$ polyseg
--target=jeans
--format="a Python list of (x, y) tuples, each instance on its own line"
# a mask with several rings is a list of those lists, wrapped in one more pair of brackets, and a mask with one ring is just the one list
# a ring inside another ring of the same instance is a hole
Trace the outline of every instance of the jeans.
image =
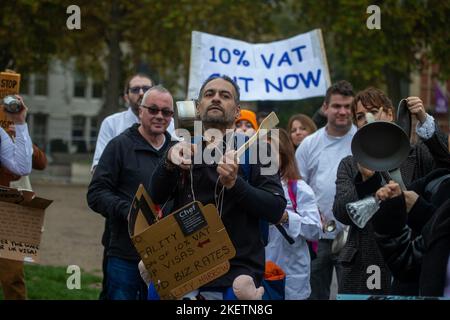
[(330, 289), (333, 273), (333, 267), (336, 267), (336, 273), (339, 283), (341, 272), (341, 270), (338, 264), (336, 255), (331, 253), (332, 240), (324, 239), (319, 240), (317, 256), (311, 263), (311, 274), (310, 278), (311, 290), (311, 294), (308, 300), (328, 300), (330, 297)]
[(115, 257), (108, 257), (107, 266), (107, 296), (108, 300), (146, 300), (147, 294), (147, 287), (141, 278), (138, 268), (138, 262), (123, 259)]

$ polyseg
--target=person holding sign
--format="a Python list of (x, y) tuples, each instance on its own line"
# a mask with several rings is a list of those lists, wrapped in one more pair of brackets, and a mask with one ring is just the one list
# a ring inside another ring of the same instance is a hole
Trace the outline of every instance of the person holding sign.
[(14, 142), (10, 137), (3, 127), (0, 130), (0, 164), (14, 174), (21, 176), (27, 175), (31, 172), (32, 166), (32, 159), (33, 149), (26, 122), (27, 106), (25, 105), (21, 96), (17, 95), (15, 97), (20, 101), (21, 107), (18, 112), (11, 113), (4, 109), (4, 111), (7, 117), (7, 120), (12, 121), (15, 125), (16, 136)]
[[(0, 162), (1, 166), (0, 177), (0, 184), (8, 187), (11, 180), (17, 179), (17, 176), (27, 175), (31, 172), (32, 164), (33, 149), (26, 122), (25, 121), (28, 108), (25, 105), (21, 96), (17, 95), (14, 97), (22, 104), (18, 113), (10, 113), (5, 109), (7, 120), (14, 121), (15, 143), (3, 128), (0, 129), (1, 142), (0, 140)], [(26, 299), (26, 291), (23, 267), (24, 262), (0, 258), (0, 282), (6, 299), (22, 300)], [(35, 158), (39, 158), (37, 151)]]
[[(204, 205), (215, 204), (230, 238), (236, 249), (236, 256), (230, 260), (230, 269), (226, 274), (212, 281), (200, 289), (200, 294), (207, 299), (234, 298), (226, 294), (232, 291), (233, 280), (240, 275), (251, 276), (257, 288), (261, 285), (265, 266), (265, 253), (259, 223), (261, 218), (275, 224), (281, 220), (286, 204), (278, 173), (262, 175), (269, 165), (262, 165), (259, 158), (252, 164), (237, 163), (235, 150), (224, 151), (226, 146), (219, 142), (214, 150), (220, 155), (220, 162), (206, 162), (203, 156), (199, 164), (190, 157), (196, 151), (212, 145), (212, 140), (207, 140), (194, 145), (184, 141), (170, 148), (166, 155), (165, 161), (161, 162), (154, 172), (149, 194), (156, 204), (163, 204), (170, 199), (174, 199), (174, 209), (178, 209), (196, 200)], [(205, 130), (204, 137), (211, 128), (221, 134), (222, 142), (237, 139), (242, 135), (233, 131), (235, 121), (240, 117), (240, 97), (239, 88), (233, 80), (226, 76), (215, 76), (207, 79), (201, 87), (195, 111)]]
[(107, 299), (118, 300), (146, 299), (147, 291), (147, 285), (142, 281), (138, 268), (140, 258), (130, 238), (128, 231), (128, 214), (136, 191), (141, 183), (148, 189), (153, 171), (165, 153), (172, 144), (171, 137), (167, 130), (174, 112), (173, 99), (169, 91), (160, 85), (148, 89), (144, 95), (139, 110), (140, 124), (135, 124), (113, 139), (106, 147), (95, 170), (94, 175), (88, 189), (87, 198), (89, 207), (96, 212), (107, 218), (109, 222), (110, 240), (107, 253), (108, 257), (106, 279)]
[[(4, 298), (7, 300), (25, 300), (27, 296), (24, 269), (24, 262), (20, 261), (3, 258), (0, 258), (0, 283), (3, 290)], [(33, 143), (32, 168), (39, 170), (44, 170), (47, 165), (47, 159), (45, 153), (35, 145)], [(21, 179), (21, 177), (12, 173), (4, 167), (0, 167), (0, 185), (5, 186), (10, 186), (11, 182)], [(13, 130), (15, 136), (15, 126), (11, 125), (9, 131)], [(27, 180), (27, 181), (29, 185), (29, 180)]]

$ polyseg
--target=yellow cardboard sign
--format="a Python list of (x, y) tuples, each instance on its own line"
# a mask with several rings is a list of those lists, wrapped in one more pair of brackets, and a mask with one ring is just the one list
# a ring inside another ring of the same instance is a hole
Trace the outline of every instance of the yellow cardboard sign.
[(174, 212), (159, 221), (155, 219), (155, 207), (150, 198), (146, 193), (144, 188), (141, 184), (136, 194), (129, 217), (129, 229), (131, 238), (137, 250), (140, 255), (161, 299), (176, 299), (202, 286), (227, 273), (229, 269), (229, 260), (235, 256), (236, 252), (234, 247), (218, 214), (216, 207), (211, 204), (204, 206), (199, 202), (193, 202)]
[(12, 121), (8, 121), (4, 110), (3, 103), (3, 98), (8, 95), (14, 95), (20, 93), (20, 78), (21, 78), (20, 74), (12, 72), (0, 72), (0, 126), (6, 130), (9, 126), (9, 125), (14, 123)]

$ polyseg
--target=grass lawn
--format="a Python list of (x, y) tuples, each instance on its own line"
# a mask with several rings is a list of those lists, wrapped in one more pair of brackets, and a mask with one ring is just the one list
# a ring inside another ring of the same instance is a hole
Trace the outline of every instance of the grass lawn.
[[(67, 280), (74, 273), (67, 273), (67, 268), (63, 267), (44, 266), (36, 265), (31, 265), (25, 264), (25, 280), (27, 288), (28, 299), (33, 300), (94, 300), (98, 299), (101, 287), (102, 278), (85, 272), (81, 269), (81, 288), (69, 290), (67, 287)], [(0, 289), (0, 299), (3, 299), (3, 293)]]

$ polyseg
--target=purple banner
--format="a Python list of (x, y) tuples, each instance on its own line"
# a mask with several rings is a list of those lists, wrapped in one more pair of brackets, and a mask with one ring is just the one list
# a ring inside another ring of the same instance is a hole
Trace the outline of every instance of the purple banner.
[(435, 112), (438, 113), (447, 113), (448, 111), (448, 98), (440, 86), (438, 82), (435, 82), (434, 88), (435, 94)]

